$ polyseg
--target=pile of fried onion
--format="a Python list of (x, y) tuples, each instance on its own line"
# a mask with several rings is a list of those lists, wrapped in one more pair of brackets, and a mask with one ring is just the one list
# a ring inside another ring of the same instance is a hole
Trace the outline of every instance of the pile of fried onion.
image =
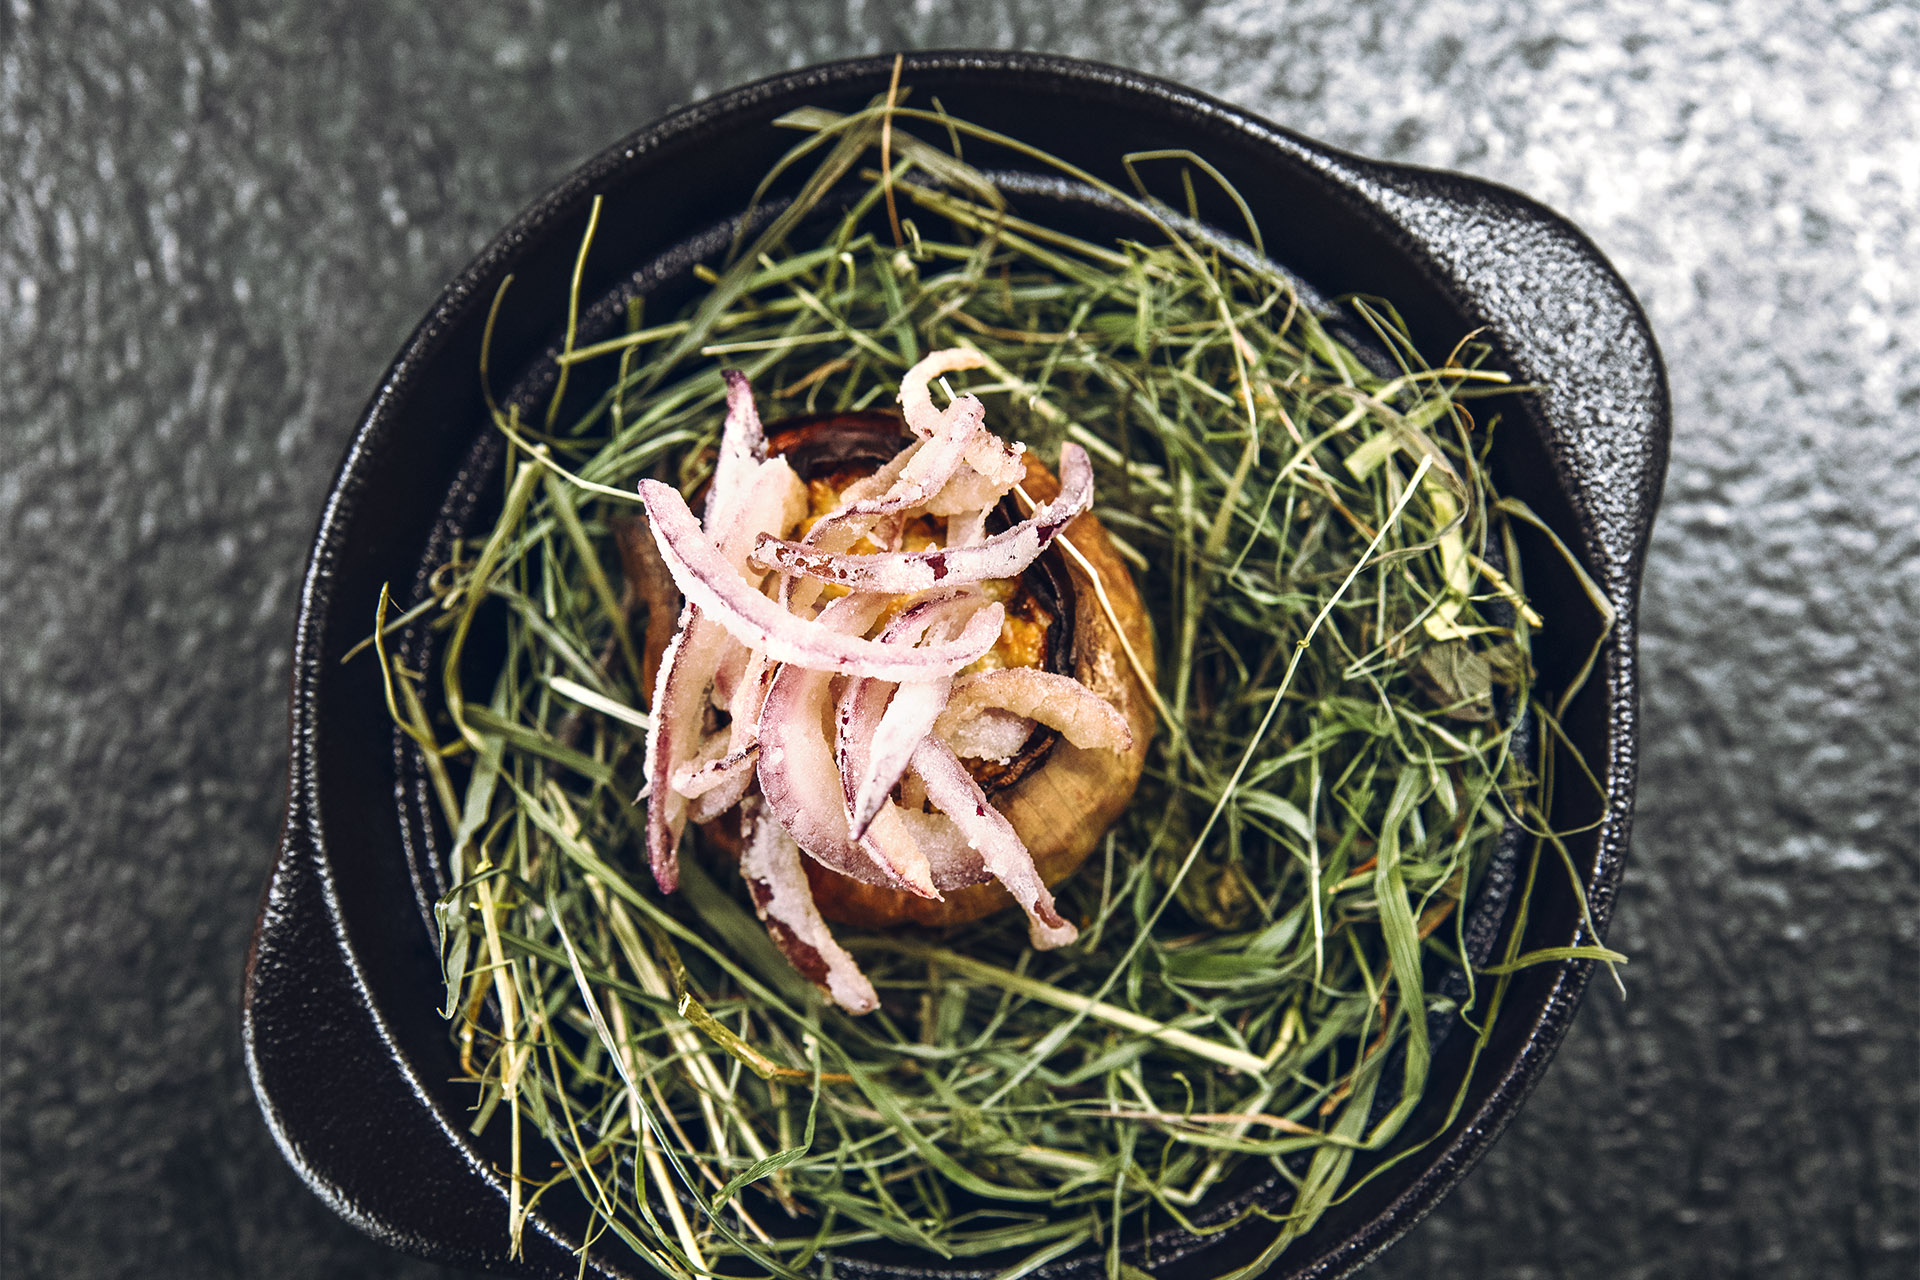
[[(1032, 946), (1052, 949), (1075, 939), (1019, 834), (976, 783), (964, 760), (1008, 758), (1038, 722), (1078, 747), (1127, 753), (1134, 739), (1126, 717), (1073, 677), (1028, 666), (969, 671), (1000, 639), (1004, 612), (983, 584), (1019, 576), (1092, 501), (1094, 481), (1086, 452), (1069, 441), (1060, 450), (1058, 495), (999, 532), (988, 533), (988, 516), (1025, 475), (1024, 445), (1008, 445), (986, 427), (982, 401), (965, 393), (936, 409), (929, 385), (942, 375), (981, 366), (974, 351), (953, 348), (926, 356), (903, 377), (898, 400), (913, 443), (839, 494), (839, 504), (794, 537), (809, 515), (808, 487), (784, 458), (772, 455), (745, 375), (727, 372), (727, 415), (701, 517), (667, 484), (644, 479), (639, 486), (659, 554), (684, 599), (676, 629), (660, 660), (646, 745), (647, 852), (653, 875), (665, 893), (678, 886), (678, 845), (685, 829), (739, 809), (742, 872), (769, 935), (798, 970), (851, 1013), (876, 1008), (875, 990), (821, 917), (800, 855), (855, 881), (926, 899), (997, 880), (1026, 914)], [(902, 551), (902, 529), (920, 516), (945, 520), (944, 545)]]

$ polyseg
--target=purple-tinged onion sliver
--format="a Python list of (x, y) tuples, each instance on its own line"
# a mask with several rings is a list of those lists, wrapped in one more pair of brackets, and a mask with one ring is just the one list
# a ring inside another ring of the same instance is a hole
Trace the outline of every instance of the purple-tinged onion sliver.
[(923, 552), (868, 554), (825, 553), (803, 543), (762, 536), (750, 556), (752, 563), (761, 568), (816, 578), (858, 591), (907, 594), (936, 588), (1017, 576), (1032, 564), (1069, 522), (1090, 508), (1093, 494), (1092, 469), (1084, 449), (1069, 441), (1061, 450), (1061, 489), (1056, 499), (1037, 508), (1030, 517), (979, 542), (961, 547), (948, 546)]
[(695, 757), (675, 769), (672, 780), (673, 790), (687, 799), (687, 819), (697, 825), (707, 823), (733, 807), (742, 799), (753, 780), (757, 744), (738, 751), (728, 751), (730, 733), (722, 732), (711, 736)]
[(735, 574), (720, 551), (708, 542), (677, 491), (657, 481), (641, 480), (640, 491), (670, 573), (686, 598), (750, 649), (764, 649), (771, 658), (817, 671), (855, 674), (896, 681), (951, 674), (985, 655), (997, 641), (1005, 613), (998, 604), (991, 604), (977, 614), (957, 640), (910, 650), (834, 631), (788, 612)]
[(913, 769), (924, 781), (930, 802), (949, 816), (979, 854), (988, 873), (1003, 885), (1028, 916), (1030, 941), (1036, 949), (1050, 949), (1066, 945), (1077, 939), (1077, 929), (1057, 913), (1053, 898), (1036, 868), (1032, 856), (1005, 815), (994, 808), (959, 759), (937, 738), (924, 738), (913, 756)]
[(695, 756), (702, 742), (708, 690), (731, 642), (723, 629), (690, 603), (682, 609), (679, 626), (664, 653), (657, 677), (646, 743), (646, 773), (649, 789), (646, 835), (649, 864), (660, 890), (670, 894), (678, 886), (677, 847), (687, 819), (688, 801), (671, 785), (675, 771)]
[(717, 540), (745, 499), (747, 487), (767, 456), (767, 445), (749, 382), (739, 370), (725, 370), (722, 375), (726, 383), (726, 412), (713, 475), (703, 512), (705, 529)]
[[(980, 401), (973, 395), (958, 395), (944, 412), (931, 404), (930, 381), (947, 373), (984, 367), (987, 361), (981, 353), (962, 347), (928, 353), (903, 376), (899, 396), (904, 418), (913, 434), (927, 440), (947, 439), (962, 445), (967, 466), (997, 489), (996, 497), (1018, 482), (1024, 471), (1017, 448), (1010, 448), (984, 428), (965, 428), (962, 415), (972, 416)], [(946, 510), (936, 510), (934, 514), (947, 514)]]
[(739, 751), (725, 751), (724, 741), (721, 746), (721, 753), (710, 759), (690, 761), (676, 769), (672, 782), (675, 791), (689, 799), (696, 799), (721, 786), (737, 775), (752, 773), (757, 744)]
[(926, 504), (951, 483), (964, 467), (967, 454), (981, 436), (989, 436), (984, 425), (984, 407), (974, 397), (962, 397), (950, 411), (941, 434), (903, 450), (894, 461), (905, 459), (897, 470), (887, 463), (872, 479), (893, 471), (892, 483), (872, 493), (864, 480), (850, 487), (839, 508), (818, 521), (806, 536), (808, 544), (824, 550), (846, 551), (884, 517), (898, 515)]
[[(780, 669), (769, 690), (761, 715), (757, 775), (762, 793), (775, 817), (808, 855), (827, 868), (857, 880), (937, 898), (925, 860), (912, 845), (887, 848), (874, 841), (860, 841), (851, 836), (840, 774), (824, 728), (832, 684), (832, 674), (788, 663)], [(852, 632), (863, 631), (877, 619), (886, 602), (879, 598), (854, 595), (831, 602), (816, 625), (824, 628), (843, 627)]]
[(838, 944), (816, 907), (795, 841), (769, 815), (758, 813), (749, 816), (751, 827), (740, 861), (740, 870), (749, 887), (758, 914), (775, 944), (801, 974), (826, 990), (833, 1002), (853, 1014), (869, 1013), (878, 1003), (875, 991), (850, 955)]
[(704, 825), (717, 819), (735, 807), (747, 794), (756, 778), (753, 768), (747, 768), (731, 775), (721, 784), (688, 802), (688, 820), (697, 825)]
[(728, 707), (730, 720), (729, 752), (743, 752), (757, 742), (759, 721), (763, 704), (779, 665), (761, 651), (749, 652), (746, 664), (739, 677)]
[(716, 669), (710, 693), (710, 704), (716, 708), (723, 709), (730, 706), (737, 689), (738, 682), (751, 658), (750, 652), (742, 645), (731, 642)]
[(985, 357), (979, 352), (964, 348), (948, 348), (928, 354), (909, 369), (902, 379), (898, 396), (903, 415), (910, 429), (922, 439), (941, 434), (941, 411), (933, 407), (929, 385), (933, 379), (951, 373), (985, 367)]
[(765, 573), (749, 564), (749, 556), (760, 538), (783, 534), (797, 526), (807, 513), (807, 488), (785, 459), (776, 457), (758, 465), (759, 469), (744, 485), (745, 495), (722, 528), (706, 525), (710, 540), (736, 574), (756, 586)]
[(973, 546), (986, 538), (985, 525), (991, 508), (982, 506), (948, 516), (946, 530), (945, 545), (949, 548), (963, 548)]
[(862, 778), (867, 774), (872, 739), (884, 715), (887, 704), (898, 685), (880, 680), (857, 678), (846, 681), (836, 703), (834, 717), (836, 763), (840, 773), (843, 799), (851, 811)]
[(926, 441), (916, 440), (903, 448), (892, 458), (871, 473), (850, 482), (840, 495), (842, 507), (859, 502), (884, 497), (905, 470), (926, 447)]
[[(724, 732), (703, 735), (697, 747), (676, 765), (671, 776), (671, 785), (676, 792), (689, 798), (710, 788), (695, 782), (696, 778), (704, 777), (706, 769), (728, 755), (727, 736)], [(689, 786), (697, 789), (689, 792)]]
[[(816, 522), (803, 541), (812, 550), (844, 553), (883, 523), (944, 499), (954, 502), (953, 490), (963, 490), (968, 500), (976, 498), (985, 484), (992, 494), (971, 504), (990, 507), (1014, 482), (993, 487), (964, 465), (968, 452), (983, 440), (1000, 447), (984, 424), (984, 408), (976, 397), (962, 396), (940, 418), (938, 435), (908, 447), (871, 479), (890, 474), (894, 479), (883, 489), (858, 481), (843, 495), (841, 507)], [(821, 592), (816, 580), (784, 576), (780, 587), (781, 605), (801, 612), (810, 608)]]
[(902, 683), (897, 689), (872, 734), (865, 753), (868, 762), (853, 786), (851, 821), (853, 833), (863, 835), (907, 769), (920, 742), (927, 737), (947, 700), (952, 677), (944, 677), (933, 680)]

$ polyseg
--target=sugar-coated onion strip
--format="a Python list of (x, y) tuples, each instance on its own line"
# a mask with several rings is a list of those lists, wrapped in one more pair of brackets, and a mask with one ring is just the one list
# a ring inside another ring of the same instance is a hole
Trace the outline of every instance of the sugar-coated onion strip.
[(860, 591), (906, 594), (946, 586), (1017, 576), (1033, 563), (1068, 523), (1091, 507), (1093, 488), (1091, 465), (1083, 448), (1069, 441), (1061, 447), (1061, 493), (1024, 520), (968, 546), (950, 546), (914, 553), (855, 554), (826, 552), (768, 535), (761, 536), (749, 559), (759, 568), (806, 576)]
[[(940, 812), (928, 812), (919, 808), (917, 799), (911, 806), (889, 806), (881, 812), (894, 812), (929, 860), (935, 885), (943, 894), (992, 880), (978, 850), (973, 847), (951, 818)], [(910, 773), (907, 781), (918, 783), (918, 777)]]
[(683, 608), (679, 626), (664, 653), (656, 679), (646, 743), (645, 772), (650, 789), (646, 829), (647, 854), (654, 878), (663, 892), (672, 893), (678, 883), (677, 847), (687, 819), (688, 800), (671, 785), (675, 771), (694, 757), (701, 744), (708, 689), (730, 643), (725, 631), (690, 603)]
[[(956, 676), (997, 644), (1006, 614), (977, 584), (1022, 574), (1093, 500), (1093, 468), (1080, 445), (1062, 445), (1059, 494), (1002, 533), (987, 535), (986, 516), (1025, 475), (1024, 446), (1008, 446), (986, 428), (982, 401), (967, 394), (936, 410), (929, 383), (944, 373), (982, 366), (977, 352), (952, 350), (929, 354), (902, 379), (903, 414), (918, 439), (871, 475), (852, 484), (801, 540), (788, 539), (808, 510), (807, 489), (785, 458), (772, 458), (746, 377), (727, 372), (727, 412), (703, 519), (696, 519), (677, 489), (649, 479), (638, 485), (660, 561), (686, 601), (659, 668), (647, 741), (648, 859), (663, 891), (677, 885), (677, 844), (688, 820), (708, 822), (738, 808), (745, 842), (739, 866), (768, 934), (796, 968), (851, 1013), (877, 1008), (877, 993), (820, 917), (801, 855), (856, 881), (926, 898), (997, 879), (1026, 913), (1034, 947), (1059, 947), (1076, 939), (1013, 824), (991, 803), (955, 752), (1002, 760), (1016, 754), (1039, 723), (1057, 730), (1076, 746), (1127, 751), (1133, 739), (1123, 716), (1071, 677), (1023, 667)], [(945, 546), (912, 554), (898, 550), (907, 519), (922, 515), (947, 519)], [(852, 592), (814, 610), (828, 583)], [(777, 594), (761, 580), (770, 570), (781, 574)], [(863, 537), (884, 549), (854, 555)], [(868, 634), (893, 610), (899, 610), (877, 637)], [(709, 729), (720, 710), (731, 723)]]
[(772, 458), (759, 465), (759, 470), (744, 484), (745, 496), (729, 516), (725, 526), (716, 528), (711, 521), (702, 526), (735, 574), (757, 584), (763, 572), (750, 565), (750, 554), (761, 538), (776, 537), (797, 525), (807, 513), (807, 488), (784, 458)]
[(772, 816), (759, 813), (750, 816), (751, 828), (740, 860), (740, 871), (748, 886), (758, 915), (775, 944), (801, 974), (825, 989), (834, 1003), (854, 1014), (868, 1013), (879, 1004), (875, 990), (849, 954), (838, 944), (816, 907), (796, 843)]
[(942, 412), (932, 405), (930, 386), (933, 379), (951, 373), (984, 367), (986, 358), (979, 352), (966, 348), (950, 348), (928, 354), (915, 364), (903, 375), (898, 396), (904, 418), (915, 435), (925, 439), (940, 433)]
[(1036, 726), (1035, 721), (999, 707), (982, 706), (942, 731), (937, 720), (936, 728), (943, 740), (961, 757), (1005, 763), (1022, 751)]
[[(964, 468), (965, 456), (975, 437), (986, 434), (983, 406), (974, 397), (962, 397), (947, 415), (942, 434), (902, 452), (907, 459), (884, 490), (854, 498), (862, 483), (853, 486), (839, 509), (822, 517), (808, 532), (803, 542), (814, 550), (832, 553), (846, 552), (881, 523), (928, 504), (950, 488)], [(811, 579), (787, 577), (782, 582), (781, 603), (790, 609), (805, 610), (819, 597), (820, 583)], [(890, 462), (876, 476), (893, 469)]]
[[(874, 840), (858, 840), (851, 834), (839, 768), (826, 736), (825, 721), (831, 694), (832, 674), (788, 663), (777, 673), (762, 710), (757, 771), (760, 789), (773, 815), (807, 854), (826, 867), (854, 879), (898, 889), (924, 897), (938, 897), (925, 862), (911, 843), (886, 847)], [(818, 624), (858, 633), (873, 625), (885, 605), (884, 599), (851, 595), (830, 603)]]
[(767, 447), (763, 429), (747, 378), (736, 369), (724, 372), (727, 408), (716, 460), (703, 514), (705, 526), (716, 539), (729, 524), (745, 498), (747, 489), (767, 455)]
[(1018, 667), (974, 673), (955, 680), (950, 698), (932, 730), (937, 737), (950, 738), (970, 718), (986, 708), (1000, 709), (1036, 721), (1058, 731), (1076, 746), (1125, 752), (1132, 749), (1132, 732), (1125, 718), (1106, 701), (1071, 677), (1032, 668)]
[(690, 799), (706, 793), (725, 772), (715, 767), (722, 765), (728, 754), (727, 734), (715, 733), (706, 738), (692, 754), (674, 769), (670, 782), (676, 792)]
[(1077, 938), (1077, 929), (1060, 915), (1032, 857), (1007, 818), (991, 804), (959, 759), (938, 738), (925, 738), (914, 753), (912, 767), (925, 784), (929, 801), (949, 816), (980, 855), (987, 872), (1005, 887), (1029, 918), (1029, 938), (1035, 949), (1051, 949), (1069, 944)]
[(720, 551), (705, 539), (678, 491), (657, 481), (641, 480), (640, 491), (670, 573), (686, 598), (750, 649), (764, 650), (772, 659), (814, 670), (902, 681), (955, 672), (986, 654), (997, 641), (1005, 613), (996, 603), (978, 613), (956, 640), (912, 649), (833, 631), (790, 613), (733, 572)]
[[(845, 797), (850, 806), (852, 834), (864, 836), (905, 771), (920, 740), (930, 732), (947, 699), (951, 676), (890, 686), (887, 682), (868, 679), (850, 680), (839, 701), (836, 719), (836, 749)], [(914, 604), (892, 621), (880, 636), (881, 642), (910, 645), (929, 633), (941, 638), (959, 628), (983, 602), (977, 594), (961, 593)]]

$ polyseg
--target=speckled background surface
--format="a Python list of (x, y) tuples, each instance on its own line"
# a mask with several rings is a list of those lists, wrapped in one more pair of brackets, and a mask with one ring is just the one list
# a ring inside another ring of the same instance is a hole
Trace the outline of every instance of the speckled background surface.
[(287, 655), (296, 586), (326, 484), (367, 392), (441, 285), (508, 218), (583, 157), (675, 104), (790, 65), (895, 47), (1020, 46), (1121, 62), (1173, 77), (1354, 151), (1469, 171), (1515, 186), (1569, 214), (1607, 251), (1646, 304), (1670, 364), (1676, 419), (1671, 476), (1644, 593), (1645, 763), (1635, 852), (1611, 941), (1633, 954), (1625, 1002), (1598, 983), (1545, 1083), (1481, 1168), (1369, 1276), (1911, 1277), (1920, 1253), (1920, 140), (1920, 15), (1902, 4), (1446, 0), (1014, 0), (946, 5), (762, 0), (586, 5), (8, 3), (0, 9), (0, 1238), (7, 1277), (449, 1276), (365, 1241), (330, 1216), (282, 1163), (255, 1111), (236, 1039), (240, 964), (282, 803)]

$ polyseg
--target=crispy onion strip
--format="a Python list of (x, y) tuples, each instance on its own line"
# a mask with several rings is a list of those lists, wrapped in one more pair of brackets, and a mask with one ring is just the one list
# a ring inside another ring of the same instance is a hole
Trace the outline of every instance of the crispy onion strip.
[(872, 1011), (879, 1004), (875, 990), (849, 954), (837, 942), (817, 909), (800, 857), (800, 849), (779, 823), (761, 812), (751, 816), (751, 828), (740, 862), (740, 871), (748, 885), (758, 915), (775, 944), (801, 974), (826, 990), (834, 1003), (856, 1015)]
[(1077, 938), (1077, 929), (1058, 914), (1055, 904), (1028, 851), (1008, 819), (991, 804), (959, 759), (939, 739), (924, 738), (913, 755), (912, 767), (925, 784), (929, 801), (949, 816), (979, 854), (987, 872), (1001, 883), (1028, 916), (1030, 941), (1036, 949), (1051, 949), (1069, 944)]
[(911, 649), (834, 631), (788, 612), (733, 572), (721, 552), (705, 539), (678, 491), (658, 481), (641, 480), (640, 491), (670, 572), (685, 597), (750, 649), (764, 650), (772, 659), (818, 671), (849, 673), (896, 681), (922, 679), (959, 670), (987, 653), (997, 640), (1005, 614), (997, 603), (979, 612), (955, 641)]
[(994, 669), (961, 677), (954, 682), (951, 698), (935, 723), (933, 733), (944, 739), (953, 737), (962, 725), (985, 708), (999, 709), (1036, 721), (1063, 734), (1074, 746), (1126, 752), (1132, 749), (1132, 734), (1125, 718), (1106, 701), (1073, 678), (1035, 668)]
[(749, 559), (756, 567), (815, 578), (861, 591), (907, 594), (933, 588), (1017, 576), (1033, 563), (1070, 521), (1091, 507), (1093, 488), (1091, 465), (1083, 448), (1069, 441), (1062, 446), (1060, 472), (1062, 485), (1059, 495), (1019, 523), (970, 545), (951, 546), (915, 553), (854, 554), (826, 552), (768, 535), (761, 536)]

